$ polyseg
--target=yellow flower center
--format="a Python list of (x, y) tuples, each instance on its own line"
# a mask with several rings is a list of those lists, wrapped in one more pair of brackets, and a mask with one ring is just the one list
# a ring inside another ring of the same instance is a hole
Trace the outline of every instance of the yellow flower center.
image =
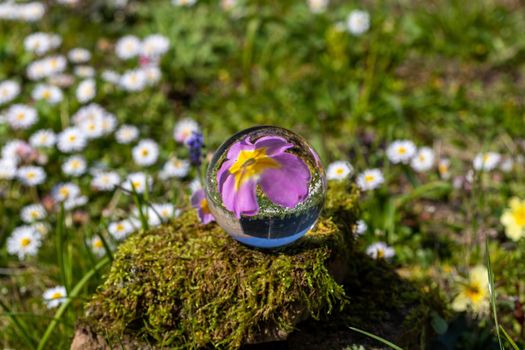
[(142, 150), (141, 152), (143, 157), (144, 157), (148, 156), (149, 152), (149, 150), (147, 149), (142, 149)]
[(34, 179), (36, 176), (37, 175), (33, 172), (28, 172), (26, 175), (27, 179)]
[(200, 202), (200, 207), (203, 213), (205, 214), (209, 214), (210, 212), (207, 199), (205, 198), (203, 198)]
[(97, 249), (99, 249), (103, 247), (103, 242), (99, 239), (98, 239), (93, 242), (93, 247)]
[(473, 302), (471, 303), (476, 303), (480, 302), (483, 298), (483, 294), (484, 294), (479, 284), (475, 282), (470, 282), (465, 288), (465, 293), (468, 298)]
[(336, 169), (336, 174), (338, 175), (342, 175), (344, 171), (344, 170), (343, 168), (340, 168)]
[(67, 198), (69, 195), (69, 189), (67, 187), (63, 187), (59, 189), (59, 192), (62, 197)]
[(22, 111), (21, 113), (18, 113), (16, 117), (17, 120), (19, 121), (23, 121), (25, 119), (25, 115)]
[(241, 150), (234, 164), (230, 167), (229, 172), (235, 176), (235, 190), (238, 190), (243, 183), (259, 175), (267, 169), (276, 169), (282, 167), (278, 162), (267, 155), (265, 147), (253, 150)]
[(58, 292), (56, 292), (51, 295), (51, 299), (59, 299), (63, 297), (62, 293)]
[(512, 216), (517, 226), (525, 226), (525, 205), (521, 205), (512, 212)]
[(50, 99), (51, 95), (50, 91), (48, 90), (44, 90), (44, 92), (42, 94), (42, 98), (46, 100)]
[(366, 175), (365, 178), (364, 178), (367, 183), (369, 183), (373, 181), (374, 181), (375, 177), (372, 175)]
[(398, 153), (402, 155), (404, 155), (407, 151), (405, 147), (402, 146), (398, 148)]
[(26, 247), (30, 245), (31, 241), (31, 239), (27, 237), (25, 237), (21, 239), (20, 243), (22, 247)]
[(125, 228), (123, 224), (119, 223), (116, 225), (116, 230), (119, 231), (123, 231)]
[(384, 250), (380, 248), (380, 249), (377, 250), (377, 257), (380, 258), (384, 258), (385, 254)]

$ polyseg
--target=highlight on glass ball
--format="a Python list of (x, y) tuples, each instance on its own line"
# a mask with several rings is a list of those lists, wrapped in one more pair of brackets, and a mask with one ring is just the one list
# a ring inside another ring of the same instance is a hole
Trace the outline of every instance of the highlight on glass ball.
[(260, 126), (247, 129), (234, 135), (219, 147), (209, 165), (206, 178), (206, 192), (209, 208), (219, 225), (236, 240), (250, 246), (262, 248), (274, 248), (290, 244), (303, 236), (315, 223), (323, 206), (326, 192), (326, 182), (324, 169), (317, 154), (304, 138), (286, 129), (269, 126)]

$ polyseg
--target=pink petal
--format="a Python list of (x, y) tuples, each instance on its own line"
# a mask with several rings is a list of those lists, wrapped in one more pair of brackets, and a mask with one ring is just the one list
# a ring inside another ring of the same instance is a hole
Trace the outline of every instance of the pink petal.
[(266, 148), (266, 154), (269, 156), (278, 155), (284, 153), (288, 149), (293, 147), (294, 145), (290, 143), (285, 139), (281, 137), (273, 136), (265, 136), (256, 140), (255, 144), (255, 148)]
[(284, 153), (272, 158), (281, 164), (281, 168), (275, 169), (268, 169), (261, 175), (259, 183), (262, 189), (269, 199), (276, 204), (286, 207), (291, 208), (295, 207), (299, 203), (305, 200), (308, 194), (308, 187), (310, 179), (310, 172), (308, 166), (301, 159), (294, 155), (289, 153)]
[(249, 180), (243, 183), (237, 191), (235, 189), (235, 177), (232, 174), (225, 179), (221, 190), (222, 200), (225, 208), (234, 213), (238, 219), (241, 215), (252, 216), (257, 214), (259, 210), (256, 195), (256, 184), (254, 180)]

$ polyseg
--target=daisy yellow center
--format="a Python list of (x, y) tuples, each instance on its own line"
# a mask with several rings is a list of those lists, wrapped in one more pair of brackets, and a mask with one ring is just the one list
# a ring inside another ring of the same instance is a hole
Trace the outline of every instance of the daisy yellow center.
[(402, 146), (398, 148), (398, 153), (402, 155), (406, 154), (407, 151), (405, 147)]
[(65, 187), (63, 187), (59, 189), (59, 192), (62, 197), (67, 198), (69, 195), (69, 189)]
[(448, 166), (445, 164), (440, 164), (438, 168), (440, 172), (440, 173), (444, 174), (442, 173), (447, 173), (448, 171)]
[(229, 172), (235, 176), (235, 190), (238, 190), (243, 183), (259, 175), (268, 169), (276, 169), (282, 167), (278, 162), (267, 155), (265, 147), (252, 150), (244, 150), (240, 151), (236, 161), (230, 168)]
[(80, 161), (76, 160), (73, 160), (71, 163), (71, 167), (74, 169), (78, 169), (80, 166)]
[(368, 183), (373, 182), (375, 178), (373, 175), (366, 175), (365, 177), (365, 181)]
[(141, 188), (141, 182), (139, 181), (132, 181), (131, 183), (134, 189), (138, 189)]
[(200, 202), (200, 207), (203, 213), (205, 214), (209, 214), (210, 212), (207, 199), (205, 198), (203, 198)]
[(46, 100), (50, 99), (51, 95), (50, 91), (48, 90), (44, 90), (44, 92), (42, 94), (42, 98)]
[(149, 150), (147, 149), (142, 149), (142, 153), (141, 151), (143, 157), (144, 157), (148, 156), (149, 152)]
[(124, 225), (120, 223), (116, 226), (117, 231), (123, 231), (124, 229)]
[(16, 117), (17, 120), (20, 121), (24, 120), (25, 119), (25, 115), (22, 111), (21, 113), (18, 113)]
[(38, 218), (39, 216), (39, 212), (34, 210), (35, 211), (31, 211), (30, 216), (33, 218)]
[(93, 244), (94, 248), (97, 248), (98, 249), (103, 247), (103, 242), (100, 240), (95, 240)]
[(76, 136), (74, 135), (70, 135), (69, 137), (69, 141), (73, 142), (74, 141), (76, 140)]
[(36, 176), (37, 175), (33, 172), (28, 172), (26, 175), (27, 179), (34, 179)]
[(25, 237), (21, 239), (20, 243), (22, 247), (26, 247), (30, 245), (31, 243), (31, 239), (27, 237)]
[(465, 293), (468, 298), (475, 304), (479, 302), (484, 298), (484, 294), (482, 289), (480, 285), (478, 283), (474, 282), (470, 282), (465, 288)]
[(59, 299), (63, 297), (62, 293), (58, 292), (56, 292), (51, 295), (51, 299)]
[(342, 175), (344, 173), (344, 169), (343, 168), (340, 168), (336, 169), (336, 174), (338, 175)]
[(522, 205), (512, 211), (512, 216), (516, 224), (517, 225), (522, 227), (525, 226), (525, 205)]
[(377, 250), (377, 257), (380, 258), (384, 258), (385, 254), (384, 250), (380, 248), (380, 249)]

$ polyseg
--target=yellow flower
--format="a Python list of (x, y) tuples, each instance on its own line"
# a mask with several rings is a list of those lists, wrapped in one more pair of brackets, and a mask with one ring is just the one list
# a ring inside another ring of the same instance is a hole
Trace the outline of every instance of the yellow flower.
[(489, 291), (488, 272), (486, 268), (480, 264), (470, 269), (469, 278), (461, 282), (458, 294), (453, 301), (452, 305), (452, 309), (459, 312), (469, 310), (477, 314), (483, 314), (489, 310)]
[(510, 200), (509, 208), (505, 210), (501, 218), (501, 222), (505, 227), (506, 234), (511, 240), (517, 241), (521, 238), (525, 236), (525, 200), (521, 200), (515, 197)]

